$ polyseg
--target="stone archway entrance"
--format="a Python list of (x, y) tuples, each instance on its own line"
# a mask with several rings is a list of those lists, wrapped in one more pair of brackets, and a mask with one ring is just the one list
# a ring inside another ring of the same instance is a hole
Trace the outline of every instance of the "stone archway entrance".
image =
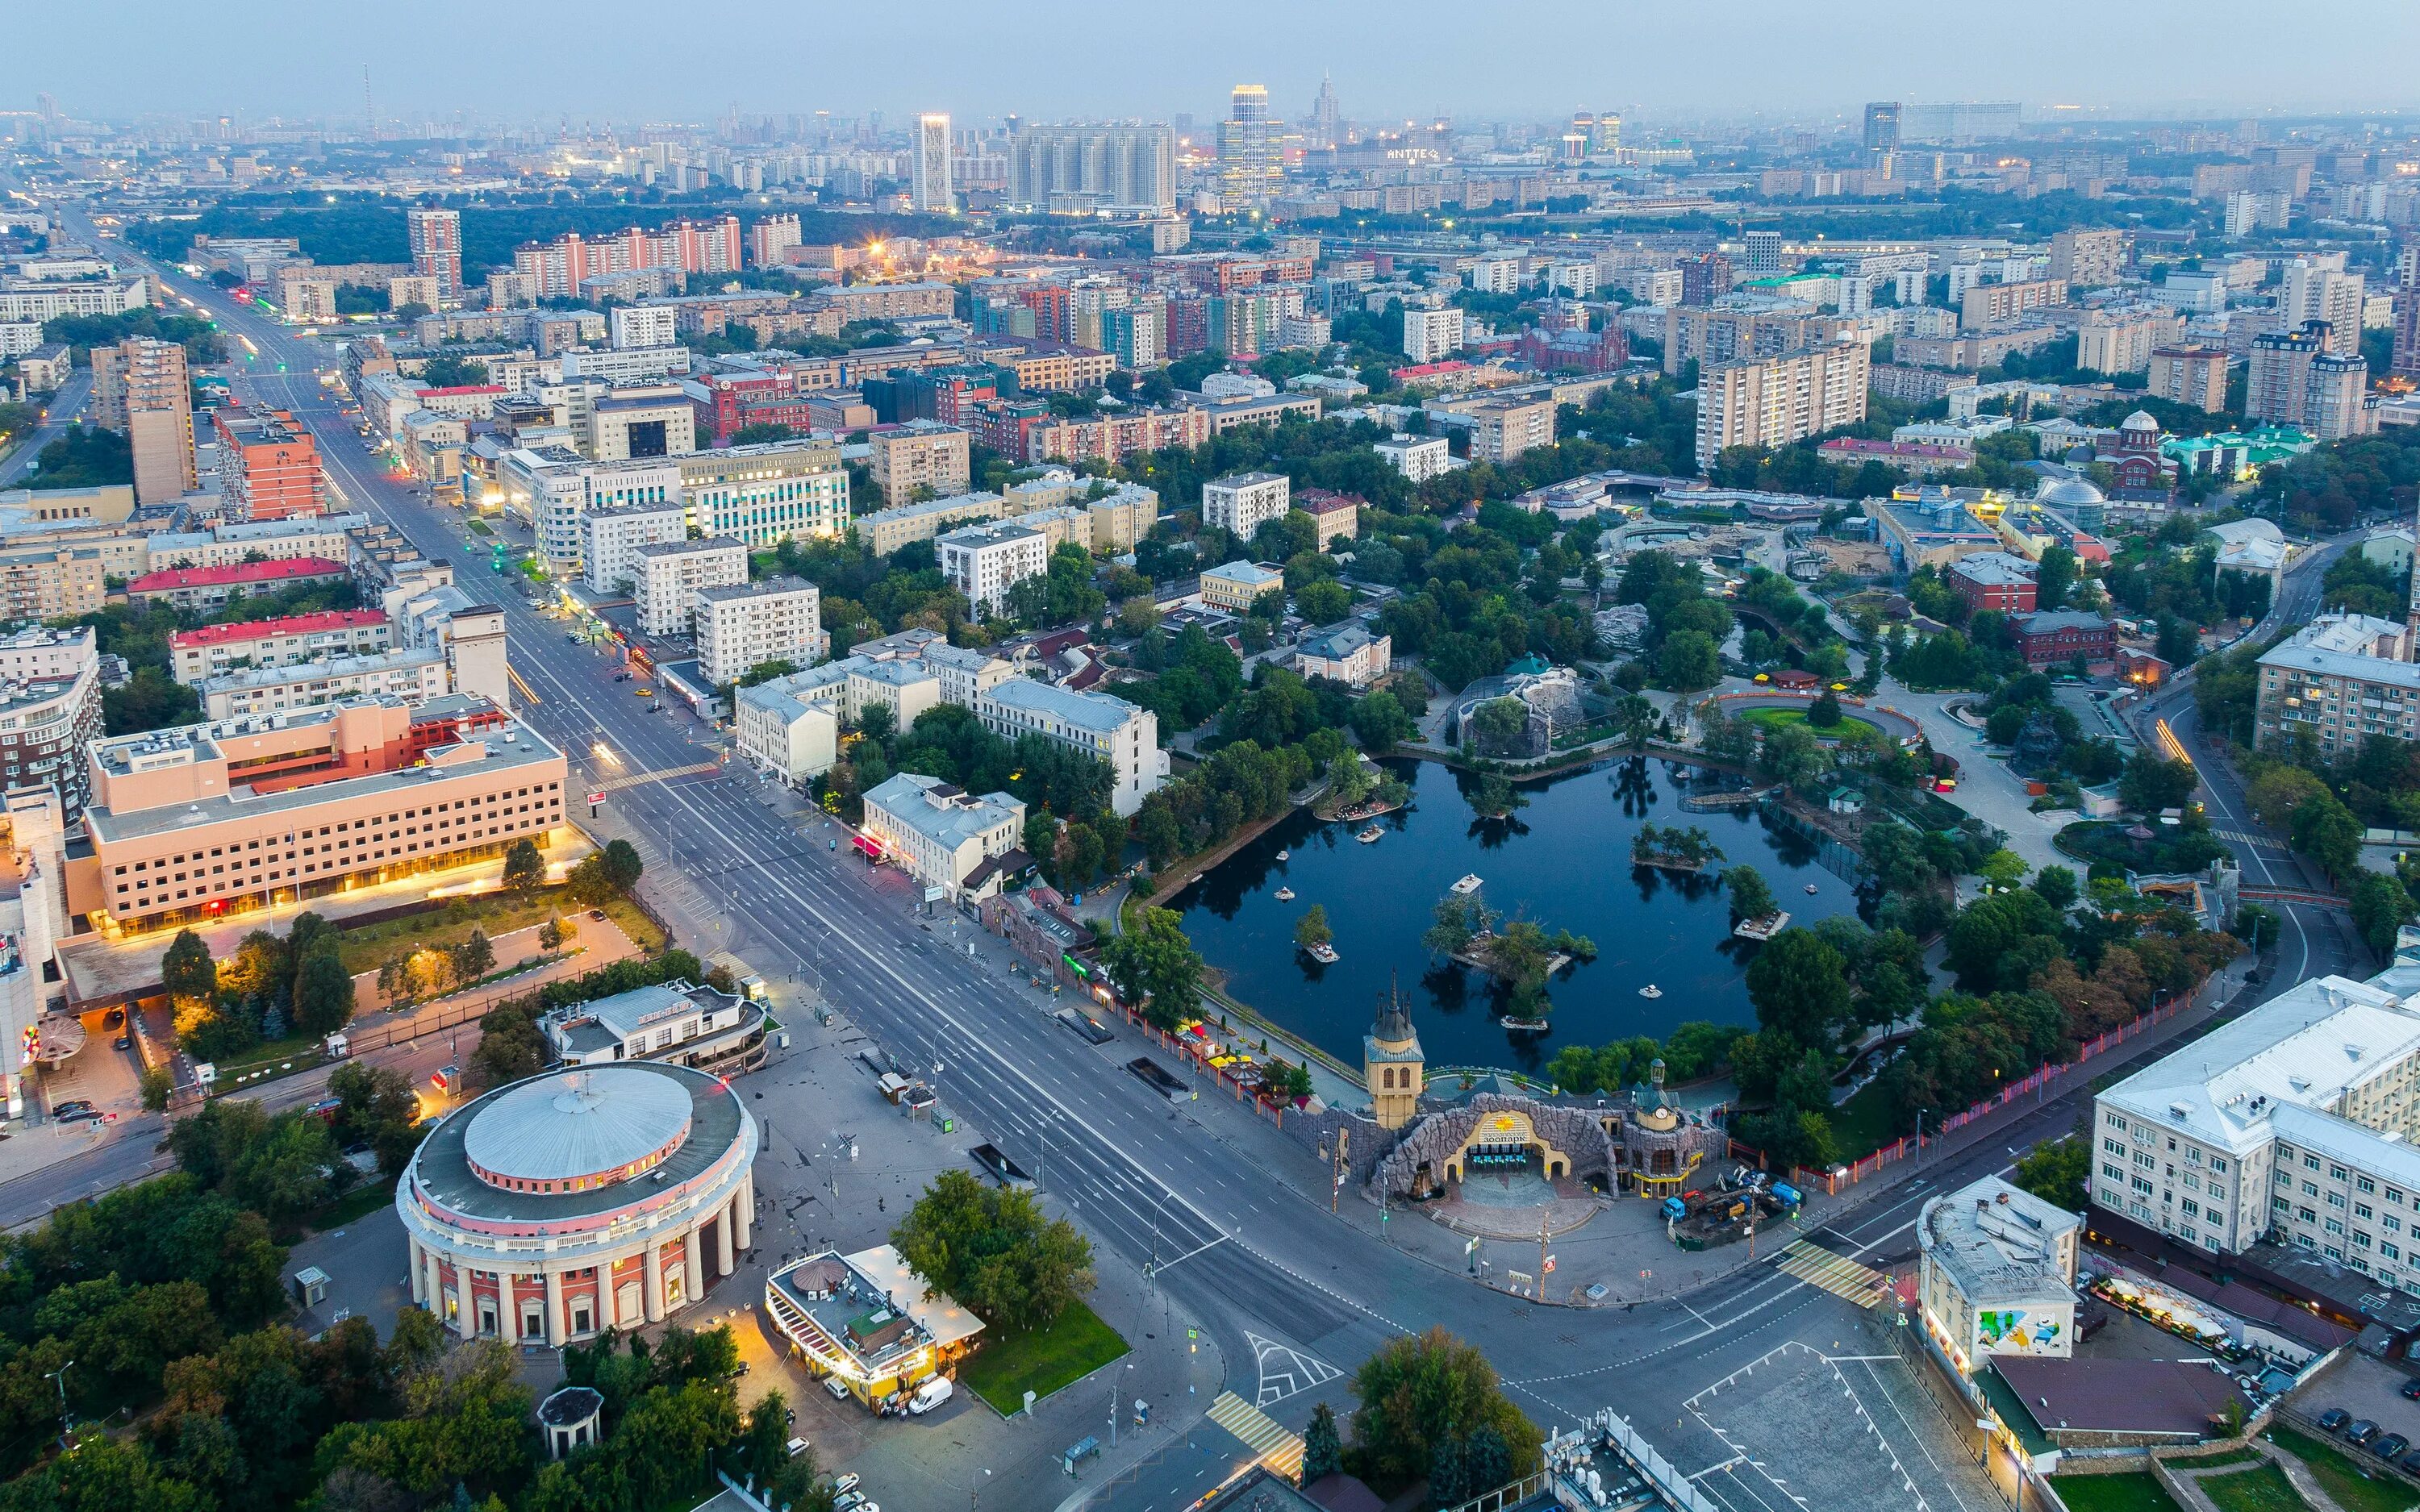
[(1529, 1115), (1514, 1109), (1500, 1109), (1480, 1116), (1461, 1146), (1445, 1163), (1445, 1179), (1450, 1183), (1461, 1183), (1471, 1176), (1518, 1172), (1532, 1173), (1550, 1180), (1572, 1174), (1572, 1157), (1539, 1134)]

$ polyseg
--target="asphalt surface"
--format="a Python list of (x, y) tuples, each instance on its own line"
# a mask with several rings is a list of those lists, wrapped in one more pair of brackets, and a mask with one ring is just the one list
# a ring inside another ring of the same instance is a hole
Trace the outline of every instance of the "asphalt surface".
[(91, 379), (89, 369), (77, 369), (46, 402), (49, 419), (0, 462), (0, 487), (15, 488), (33, 486), (34, 480), (27, 477), (44, 446), (60, 437), (72, 423), (81, 417), (90, 396)]
[[(1333, 1218), (1298, 1183), (1271, 1175), (1281, 1135), (1226, 1133), (1153, 1090), (1062, 1028), (1014, 981), (960, 958), (914, 917), (915, 893), (898, 873), (868, 871), (812, 818), (803, 832), (766, 804), (753, 778), (718, 770), (617, 787), (607, 797), (613, 822), (638, 836), (654, 867), (673, 866), (733, 922), (703, 947), (733, 949), (768, 976), (797, 974), (895, 1053), (931, 1068), (943, 1100), (1042, 1177), (1047, 1197), (1131, 1263), (1156, 1257), (1160, 1278), (1208, 1323), (1232, 1371), (1249, 1371), (1258, 1342), (1276, 1342), (1347, 1372), (1388, 1336), (1441, 1324), (1482, 1348), (1531, 1417), (1552, 1426), (1609, 1405), (1631, 1416), (1692, 1473), (1709, 1462), (1680, 1431), (1677, 1403), (1792, 1342), (1838, 1350), (1863, 1322), (1857, 1306), (1761, 1263), (1663, 1304), (1580, 1310), (1537, 1305), (1466, 1283), (1381, 1242), (1365, 1214)], [(455, 561), (461, 583), (504, 608), (513, 667), (535, 699), (521, 714), (571, 756), (577, 782), (681, 771), (715, 758), (713, 732), (635, 699), (607, 656), (573, 639), (491, 571), (485, 547), (466, 549), (458, 515), (430, 506), (369, 461), (360, 436), (313, 375), (334, 362), (328, 346), (300, 341), (209, 288), (170, 272), (170, 285), (258, 347), (239, 386), (288, 408), (316, 433), (333, 476), (357, 507), (390, 521), (426, 554)], [(2071, 1131), (2086, 1094), (2051, 1099), (1974, 1147), (1907, 1170), (1859, 1209), (1798, 1236), (1878, 1266), (1909, 1261), (1916, 1208), (1936, 1191), (2005, 1167), (2035, 1141)], [(1792, 1498), (1781, 1486), (1741, 1485), (1748, 1467), (1729, 1470), (1722, 1505), (1782, 1505)], [(994, 1504), (1053, 1506), (1064, 1487), (1000, 1488)], [(1276, 1399), (1266, 1411), (1299, 1430), (1314, 1397), (1336, 1391)], [(1252, 1401), (1255, 1381), (1232, 1375), (1226, 1385)]]

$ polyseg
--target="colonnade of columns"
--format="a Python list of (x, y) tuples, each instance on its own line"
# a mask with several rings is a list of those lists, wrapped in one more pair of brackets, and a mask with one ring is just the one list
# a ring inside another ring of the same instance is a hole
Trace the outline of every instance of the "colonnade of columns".
[[(715, 1229), (716, 1274), (727, 1276), (736, 1271), (738, 1254), (752, 1247), (753, 1176), (744, 1178), (727, 1199), (680, 1231), (680, 1296), (668, 1304), (662, 1252), (666, 1238), (650, 1234), (641, 1249), (641, 1311), (644, 1323), (661, 1322), (668, 1313), (701, 1298), (706, 1287), (703, 1231), (710, 1224)], [(482, 1335), (481, 1301), (471, 1282), (473, 1268), (463, 1256), (446, 1257), (415, 1238), (411, 1242), (412, 1300), (453, 1325), (466, 1342)], [(524, 1343), (524, 1306), (517, 1283), (535, 1277), (543, 1278), (545, 1321), (537, 1332), (550, 1346), (561, 1347), (574, 1335), (566, 1276), (589, 1265), (541, 1265), (534, 1270), (500, 1271), (493, 1317), (493, 1334), (509, 1345)], [(614, 1267), (627, 1254), (593, 1261), (597, 1275), (587, 1334), (611, 1326), (634, 1327), (641, 1319), (621, 1318)], [(442, 1259), (453, 1260), (454, 1285), (446, 1287)]]

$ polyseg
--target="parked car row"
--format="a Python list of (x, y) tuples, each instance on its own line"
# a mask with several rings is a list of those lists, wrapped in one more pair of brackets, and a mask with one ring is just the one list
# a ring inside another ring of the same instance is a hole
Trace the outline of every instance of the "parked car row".
[[(2369, 1419), (2355, 1419), (2343, 1408), (2330, 1408), (2316, 1418), (2316, 1425), (2325, 1432), (2340, 1435), (2349, 1444), (2365, 1448), (2379, 1458), (2397, 1464), (2405, 1471), (2420, 1475), (2420, 1451), (2411, 1451), (2411, 1442), (2404, 1434), (2381, 1431), (2379, 1424)], [(2420, 1399), (2420, 1376), (2408, 1379), (2399, 1389), (2406, 1398)]]

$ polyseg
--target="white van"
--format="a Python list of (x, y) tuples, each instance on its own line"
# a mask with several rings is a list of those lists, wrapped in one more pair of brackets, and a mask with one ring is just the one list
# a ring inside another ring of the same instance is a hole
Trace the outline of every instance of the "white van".
[(929, 1379), (917, 1388), (908, 1404), (908, 1410), (911, 1414), (921, 1415), (947, 1402), (954, 1394), (954, 1382), (947, 1377), (937, 1376)]

